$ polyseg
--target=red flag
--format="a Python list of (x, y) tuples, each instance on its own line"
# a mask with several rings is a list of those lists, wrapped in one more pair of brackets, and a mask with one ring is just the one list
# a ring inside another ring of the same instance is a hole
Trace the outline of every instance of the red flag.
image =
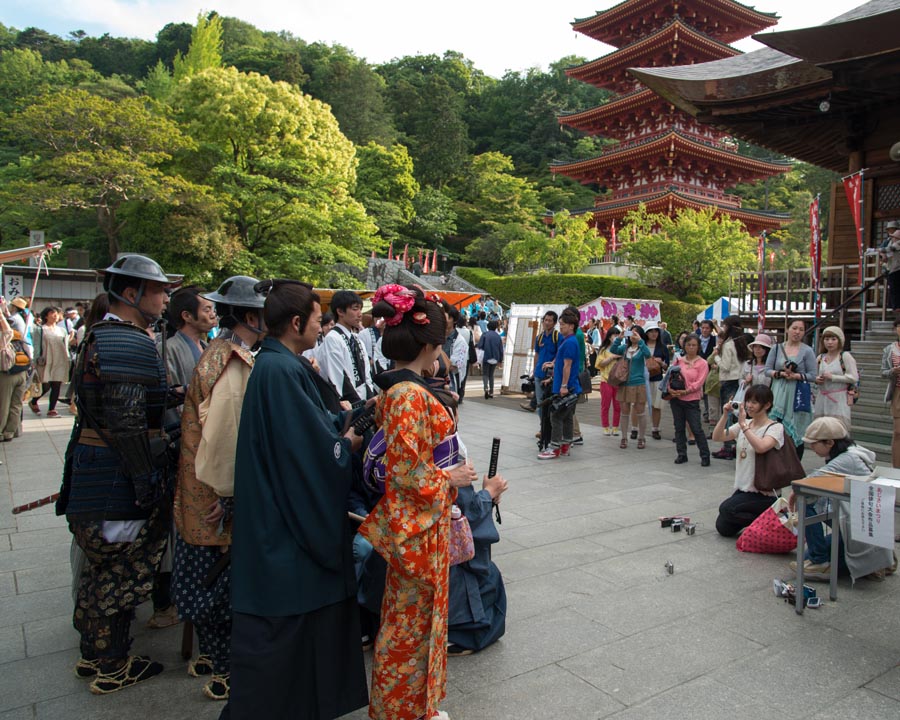
[(374, 250), (373, 250), (370, 257), (374, 259), (376, 256), (376, 254)]
[(393, 260), (393, 246), (392, 241), (389, 246), (388, 258), (389, 260)]
[(821, 247), (821, 242), (819, 222), (819, 197), (817, 196), (810, 205), (809, 211), (810, 217), (810, 249), (811, 271), (811, 278), (813, 286), (817, 293), (820, 287)]
[(636, 225), (632, 225), (632, 241), (636, 241), (637, 239), (637, 230)]
[(614, 218), (611, 225), (611, 252), (615, 254), (617, 247), (617, 235), (615, 222)]
[(423, 272), (428, 275), (429, 269), (429, 261), (430, 251), (425, 250), (424, 255), (424, 259)]
[(404, 267), (408, 267), (408, 244), (406, 244), (404, 248), (403, 255), (403, 259)]
[(438, 256), (437, 249), (435, 249), (433, 254), (431, 271), (432, 275), (438, 271)]
[(774, 269), (775, 265), (775, 251), (770, 251), (769, 256), (770, 268)]
[(857, 238), (859, 261), (859, 266), (858, 277), (860, 284), (862, 284), (863, 248), (862, 223), (862, 193), (863, 173), (861, 171), (852, 175), (843, 178), (843, 183), (852, 215), (855, 225)]

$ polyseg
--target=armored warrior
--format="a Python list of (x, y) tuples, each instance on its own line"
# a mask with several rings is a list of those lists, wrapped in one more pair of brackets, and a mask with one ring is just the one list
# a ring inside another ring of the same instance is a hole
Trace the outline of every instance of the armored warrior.
[(130, 630), (135, 608), (150, 597), (155, 573), (167, 543), (171, 521), (171, 506), (176, 467), (172, 439), (163, 424), (166, 407), (184, 401), (169, 391), (165, 367), (149, 328), (161, 318), (173, 282), (152, 259), (139, 255), (122, 255), (104, 271), (104, 288), (109, 295), (110, 310), (102, 321), (91, 327), (77, 356), (73, 380), (78, 415), (66, 453), (62, 485), (55, 512), (66, 515), (73, 538), (85, 557), (78, 583), (73, 622), (80, 635), (81, 657), (74, 670), (80, 678), (91, 679), (90, 691), (104, 695), (156, 676), (164, 667), (145, 656), (129, 656)]
[(216, 292), (204, 295), (205, 299), (214, 302), (222, 331), (206, 348), (196, 366), (182, 411), (182, 445), (174, 507), (177, 535), (175, 550), (173, 594), (181, 617), (192, 622), (198, 634), (201, 656), (188, 667), (192, 676), (212, 675), (202, 690), (212, 700), (226, 700), (230, 691), (230, 642), (231, 638), (230, 555), (236, 444), (244, 393), (254, 360), (251, 350), (266, 327), (263, 318), (264, 295), (255, 292), (256, 278), (237, 276), (225, 280)]

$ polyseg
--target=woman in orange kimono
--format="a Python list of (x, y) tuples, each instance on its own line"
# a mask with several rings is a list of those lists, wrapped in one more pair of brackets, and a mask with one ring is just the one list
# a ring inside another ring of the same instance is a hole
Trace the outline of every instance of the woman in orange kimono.
[(454, 463), (455, 426), (452, 397), (428, 385), (422, 377), (432, 368), (443, 343), (446, 318), (437, 298), (426, 298), (420, 291), (390, 284), (379, 289), (374, 298), (373, 314), (387, 318), (381, 347), (384, 355), (395, 362), (395, 368), (378, 376), (375, 381), (384, 391), (379, 399), (376, 416), (385, 433), (387, 447), (384, 460), (386, 471), (385, 494), (359, 530), (385, 559), (388, 566), (381, 616), (382, 624), (376, 641), (369, 715), (374, 720), (412, 720), (448, 717), (437, 709), (445, 695), (449, 567), (450, 511), (457, 487), (470, 485), (477, 476), (468, 463), (442, 469)]

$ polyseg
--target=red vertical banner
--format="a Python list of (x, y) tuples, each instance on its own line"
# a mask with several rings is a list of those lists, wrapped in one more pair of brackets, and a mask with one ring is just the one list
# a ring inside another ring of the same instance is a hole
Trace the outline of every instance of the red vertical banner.
[(617, 233), (616, 229), (615, 220), (613, 219), (611, 226), (611, 247), (610, 252), (615, 253), (617, 249)]
[(433, 254), (431, 272), (433, 274), (437, 273), (438, 269), (438, 252), (436, 248)]
[(860, 285), (863, 281), (863, 238), (862, 215), (862, 206), (863, 198), (862, 194), (863, 182), (863, 171), (862, 171), (846, 177), (842, 180), (855, 226), (858, 246), (859, 265), (858, 278)]
[(817, 195), (810, 205), (809, 209), (810, 231), (810, 249), (811, 283), (815, 291), (818, 293), (820, 288), (821, 255), (821, 240), (819, 220), (819, 198)]
[(393, 254), (393, 243), (391, 242), (389, 246), (388, 256), (388, 260), (392, 260), (394, 259)]
[(764, 332), (767, 300), (766, 273), (765, 263), (766, 255), (765, 251), (766, 239), (766, 234), (764, 230), (759, 237), (758, 246), (759, 291), (758, 306), (758, 333)]
[(404, 267), (408, 267), (408, 244), (406, 244), (404, 248), (402, 259), (404, 264)]

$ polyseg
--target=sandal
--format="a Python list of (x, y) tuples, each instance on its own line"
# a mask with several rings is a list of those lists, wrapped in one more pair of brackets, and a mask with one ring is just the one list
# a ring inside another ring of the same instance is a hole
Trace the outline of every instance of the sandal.
[(82, 679), (92, 678), (98, 674), (99, 670), (99, 660), (95, 659), (93, 660), (82, 658), (80, 658), (77, 662), (74, 669), (76, 676)]
[(188, 674), (193, 677), (199, 677), (213, 674), (213, 670), (212, 659), (207, 655), (200, 654), (197, 659), (189, 662), (187, 670)]
[(202, 689), (203, 694), (208, 698), (212, 700), (228, 700), (230, 692), (230, 674), (224, 675), (214, 675), (209, 682), (204, 685)]
[(160, 663), (150, 661), (149, 658), (130, 656), (122, 666), (113, 672), (107, 673), (100, 671), (89, 687), (91, 694), (109, 694), (151, 678), (161, 673), (164, 668)]
[(39, 407), (36, 403), (31, 403), (30, 401), (29, 406), (30, 410), (36, 415), (40, 416), (41, 415), (41, 411)]
[(638, 440), (637, 445), (637, 449), (642, 450), (640, 449), (645, 449), (646, 446), (644, 437)]
[(55, 410), (49, 410), (47, 416), (49, 418), (59, 418), (60, 414)]
[(628, 443), (627, 439), (623, 438), (620, 442), (619, 446), (621, 450), (622, 449), (627, 449), (628, 445)]

